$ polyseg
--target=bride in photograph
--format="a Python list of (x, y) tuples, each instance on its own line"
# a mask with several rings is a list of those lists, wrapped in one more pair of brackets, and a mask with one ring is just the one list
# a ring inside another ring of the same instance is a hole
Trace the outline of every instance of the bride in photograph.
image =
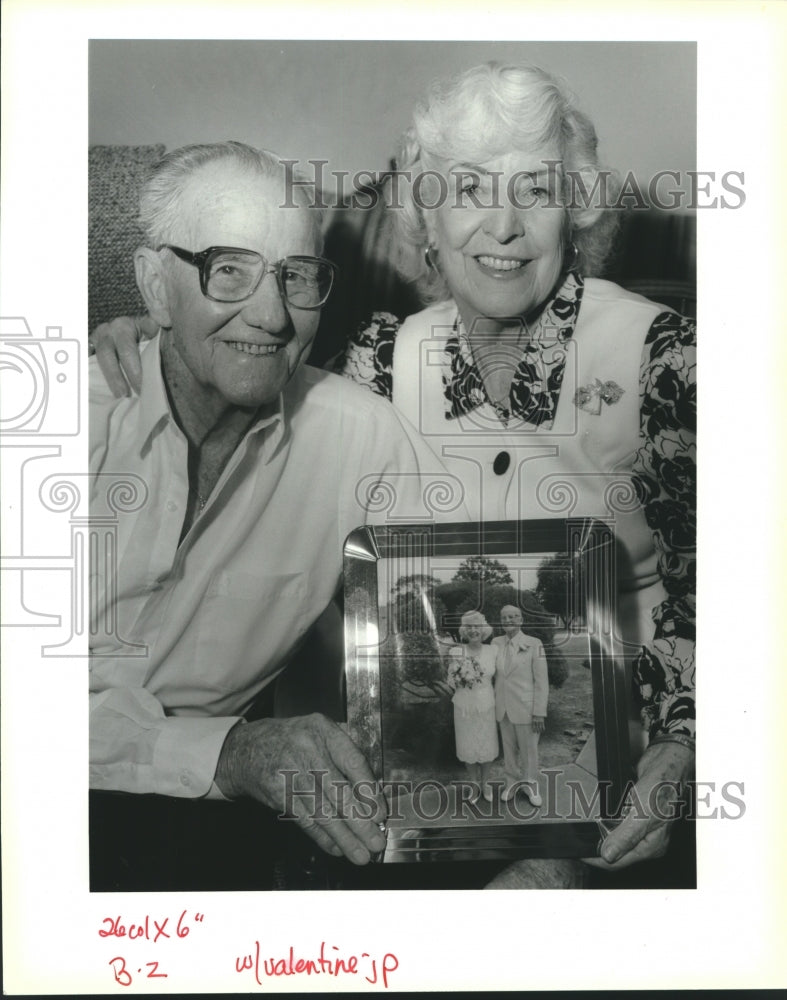
[(477, 801), (481, 794), (491, 802), (493, 794), (488, 782), (492, 763), (498, 755), (498, 744), (493, 681), (495, 670), (496, 650), (486, 643), (493, 631), (482, 613), (470, 610), (462, 616), (459, 632), (463, 645), (453, 647), (449, 652), (447, 682), (453, 690), (454, 723), (457, 758), (466, 764), (470, 778), (478, 787), (473, 789), (471, 801)]

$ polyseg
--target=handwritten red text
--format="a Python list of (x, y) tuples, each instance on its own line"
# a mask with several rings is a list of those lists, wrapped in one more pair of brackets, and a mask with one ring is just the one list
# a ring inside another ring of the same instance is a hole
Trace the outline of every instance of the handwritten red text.
[[(165, 916), (161, 921), (146, 914), (144, 918), (140, 923), (131, 923), (127, 926), (123, 923), (120, 914), (116, 917), (108, 916), (102, 920), (103, 927), (98, 930), (99, 937), (127, 937), (132, 940), (140, 938), (156, 943), (161, 939), (169, 939), (174, 936), (181, 939), (187, 937), (191, 930), (187, 918), (187, 911), (183, 910), (175, 924), (168, 929), (170, 918)], [(193, 918), (194, 922), (201, 923), (205, 916), (200, 913), (196, 913)]]
[[(190, 918), (187, 910), (183, 910), (176, 920), (167, 916), (161, 917), (147, 914), (137, 922), (125, 923), (121, 915), (105, 917), (98, 931), (99, 936), (105, 938), (124, 938), (131, 941), (142, 940), (154, 944), (169, 940), (177, 941), (188, 937), (194, 925), (202, 924), (205, 915), (197, 912)], [(148, 979), (167, 978), (168, 974), (159, 970), (159, 961), (149, 961), (138, 965), (135, 960), (130, 967), (124, 956), (117, 955), (108, 961), (116, 983), (124, 987), (132, 985), (134, 974)], [(148, 971), (143, 974), (143, 968)]]
[(389, 975), (399, 967), (398, 958), (392, 952), (385, 953), (380, 961), (365, 951), (357, 955), (341, 955), (337, 946), (333, 945), (328, 948), (325, 942), (320, 942), (319, 957), (296, 956), (294, 947), (290, 946), (286, 955), (281, 957), (274, 956), (264, 957), (259, 941), (255, 941), (252, 952), (235, 958), (235, 969), (236, 973), (253, 972), (257, 985), (262, 985), (262, 977), (274, 978), (280, 976), (311, 975), (325, 975), (335, 978), (348, 975), (354, 976), (361, 975), (371, 985), (381, 984), (386, 989), (389, 984)]

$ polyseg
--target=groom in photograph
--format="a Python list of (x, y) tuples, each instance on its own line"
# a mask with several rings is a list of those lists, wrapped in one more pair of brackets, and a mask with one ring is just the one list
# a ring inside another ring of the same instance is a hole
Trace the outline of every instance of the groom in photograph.
[(507, 802), (516, 793), (518, 784), (523, 782), (530, 802), (535, 806), (542, 806), (542, 798), (538, 790), (538, 743), (545, 726), (548, 696), (548, 678), (546, 657), (541, 640), (522, 632), (522, 613), (518, 607), (507, 605), (501, 609), (501, 624), (505, 633), (491, 641), (497, 650), (495, 681), (496, 718), (499, 724), (503, 748), (506, 783), (501, 793), (502, 799)]

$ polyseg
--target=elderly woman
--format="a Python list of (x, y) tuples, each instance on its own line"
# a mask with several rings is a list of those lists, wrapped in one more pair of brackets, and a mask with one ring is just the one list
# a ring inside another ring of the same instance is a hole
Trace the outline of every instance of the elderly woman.
[(560, 82), (536, 67), (487, 64), (435, 86), (416, 109), (397, 166), (424, 180), (401, 188), (402, 210), (394, 213), (400, 266), (434, 303), (402, 322), (380, 313), (349, 345), (339, 370), (389, 398), (413, 422), (463, 484), (469, 509), (480, 519), (532, 518), (563, 515), (613, 517), (620, 548), (618, 626), (637, 681), (650, 743), (639, 761), (637, 791), (645, 809), (630, 815), (604, 843), (602, 858), (623, 865), (661, 854), (666, 847), (669, 825), (652, 810), (654, 790), (691, 777), (694, 749), (695, 324), (672, 311), (592, 275), (600, 270), (614, 234), (615, 220), (599, 195), (616, 196), (612, 175), (599, 168), (595, 128)]
[[(604, 862), (622, 866), (664, 853), (669, 835), (668, 811), (653, 808), (656, 790), (691, 777), (694, 754), (694, 635), (695, 413), (693, 324), (672, 311), (597, 277), (613, 236), (614, 213), (604, 209), (603, 194), (614, 197), (613, 177), (599, 168), (594, 127), (559, 81), (536, 67), (487, 64), (433, 87), (416, 109), (398, 161), (399, 170), (410, 172), (411, 184), (399, 184), (400, 208), (391, 208), (400, 270), (418, 282), (431, 305), (402, 322), (380, 313), (350, 341), (338, 370), (390, 399), (422, 433), (462, 485), (468, 507), (481, 520), (574, 516), (613, 517), (619, 544), (619, 633), (633, 668), (649, 742), (639, 760), (637, 792), (641, 803), (607, 838), (601, 851)], [(115, 351), (134, 366), (134, 332), (130, 322), (100, 328), (95, 341), (105, 369), (116, 368)], [(632, 731), (633, 745), (644, 732), (638, 724)]]
[(462, 615), (459, 635), (463, 645), (450, 649), (446, 683), (453, 689), (454, 723), (457, 758), (466, 764), (471, 780), (478, 785), (472, 796), (473, 802), (482, 794), (492, 802), (493, 794), (488, 782), (491, 764), (498, 755), (498, 744), (493, 683), (497, 650), (484, 642), (493, 634), (483, 614), (477, 611), (469, 611)]

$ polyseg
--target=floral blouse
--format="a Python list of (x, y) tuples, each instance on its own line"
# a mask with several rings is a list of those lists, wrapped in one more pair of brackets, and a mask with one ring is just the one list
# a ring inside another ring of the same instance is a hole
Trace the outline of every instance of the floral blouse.
[[(667, 599), (653, 609), (654, 639), (634, 657), (633, 668), (644, 720), (652, 741), (657, 735), (676, 734), (693, 738), (695, 733), (696, 513), (696, 449), (695, 322), (665, 310), (654, 319), (645, 341), (640, 370), (640, 443), (633, 470), (633, 481), (652, 535)], [(507, 404), (493, 404), (503, 422), (513, 416), (535, 425), (551, 426), (559, 397), (567, 354), (559, 348), (572, 336), (581, 306), (583, 287), (582, 276), (572, 272), (543, 312), (515, 371)], [(361, 327), (335, 365), (336, 371), (391, 400), (393, 351), (400, 320), (388, 313), (374, 313), (370, 323)], [(464, 414), (489, 400), (459, 320), (445, 346), (442, 377), (446, 420)], [(615, 383), (600, 383), (573, 401), (580, 407), (599, 405), (594, 396), (611, 401), (620, 390)]]

